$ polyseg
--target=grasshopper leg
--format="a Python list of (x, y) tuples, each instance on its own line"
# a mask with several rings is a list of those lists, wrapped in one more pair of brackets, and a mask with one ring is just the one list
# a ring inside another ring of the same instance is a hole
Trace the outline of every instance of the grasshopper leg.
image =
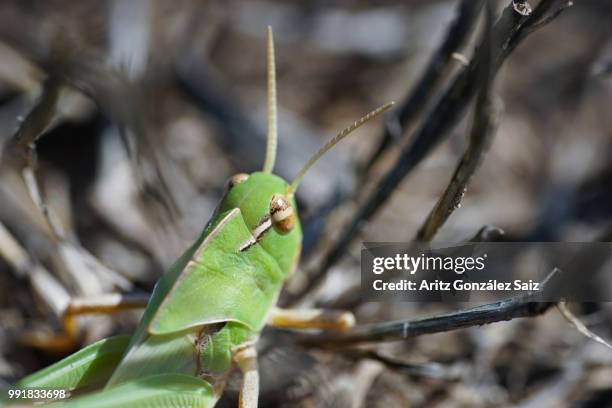
[(352, 313), (345, 311), (318, 309), (287, 309), (275, 308), (271, 310), (267, 323), (271, 326), (280, 328), (299, 329), (318, 329), (344, 331), (354, 326), (355, 319)]
[(27, 345), (35, 348), (57, 353), (64, 353), (72, 351), (78, 347), (78, 342), (79, 332), (75, 317), (86, 314), (109, 314), (132, 309), (144, 308), (148, 301), (149, 295), (135, 295), (105, 294), (92, 298), (77, 298), (71, 299), (66, 308), (62, 317), (63, 333), (50, 336), (45, 333), (33, 332), (24, 334), (22, 342)]
[(248, 346), (239, 350), (234, 354), (234, 358), (243, 375), (243, 379), (240, 391), (239, 400), (239, 408), (256, 408), (258, 404), (259, 384), (259, 377), (257, 361), (257, 353), (255, 347), (251, 345)]
[(66, 309), (65, 314), (66, 318), (84, 314), (108, 314), (133, 309), (145, 308), (150, 297), (147, 295), (133, 295), (111, 294), (103, 294), (92, 299), (84, 298), (76, 298), (72, 299)]

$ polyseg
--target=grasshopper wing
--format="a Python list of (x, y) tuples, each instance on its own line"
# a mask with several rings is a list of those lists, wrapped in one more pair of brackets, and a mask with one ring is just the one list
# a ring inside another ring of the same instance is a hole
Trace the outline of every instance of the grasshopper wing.
[(217, 398), (211, 387), (206, 381), (192, 376), (177, 374), (159, 374), (151, 376), (145, 376), (105, 390), (64, 402), (52, 406), (71, 408), (105, 408), (120, 407), (143, 408), (188, 407), (209, 408), (213, 407)]
[(15, 388), (29, 389), (62, 389), (71, 391), (82, 388), (95, 388), (104, 385), (118, 364), (128, 345), (129, 336), (117, 336), (101, 340), (87, 347), (44, 369), (30, 375), (15, 384)]
[(167, 334), (213, 323), (233, 321), (243, 324), (253, 330), (258, 330), (263, 326), (266, 314), (275, 301), (282, 282), (283, 276), (277, 262), (257, 242), (244, 249), (246, 243), (254, 240), (238, 208), (219, 215), (221, 219), (200, 245), (175, 281), (158, 308), (148, 328), (149, 334)]

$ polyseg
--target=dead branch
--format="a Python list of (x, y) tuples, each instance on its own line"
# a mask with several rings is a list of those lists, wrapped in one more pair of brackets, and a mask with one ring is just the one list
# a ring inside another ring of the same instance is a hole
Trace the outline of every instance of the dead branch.
[[(424, 319), (377, 323), (368, 325), (359, 326), (349, 332), (334, 334), (325, 334), (305, 336), (301, 341), (305, 344), (321, 347), (325, 347), (374, 342), (399, 341), (419, 336), (455, 330), (473, 326), (477, 326), (524, 317), (532, 317), (540, 315), (549, 310), (556, 303), (536, 301), (540, 296), (540, 292), (536, 292), (517, 296), (498, 302), (483, 305), (473, 308)], [(555, 268), (540, 285), (543, 290), (557, 272)]]
[(586, 337), (591, 339), (600, 344), (601, 344), (610, 349), (612, 349), (612, 345), (605, 340), (601, 337), (593, 332), (572, 313), (567, 306), (566, 302), (560, 302), (557, 304), (557, 308), (563, 317), (571, 324), (582, 334)]
[(442, 78), (449, 71), (454, 54), (463, 46), (473, 31), (484, 1), (462, 0), (458, 7), (457, 16), (449, 28), (446, 37), (431, 59), (427, 67), (411, 93), (400, 105), (396, 111), (389, 113), (383, 135), (375, 151), (365, 165), (365, 173), (369, 170), (376, 161), (388, 150), (393, 140), (401, 138), (404, 132), (419, 113), (423, 111), (429, 100), (434, 96)]
[(35, 165), (34, 145), (51, 123), (54, 118), (62, 84), (59, 78), (52, 76), (44, 81), (41, 94), (38, 100), (32, 109), (21, 122), (13, 138), (7, 142), (6, 148), (2, 159), (3, 165), (8, 164), (14, 164), (20, 169)]
[(491, 143), (495, 127), (494, 123), (496, 115), (493, 111), (490, 94), (492, 87), (491, 50), (491, 16), (490, 5), (488, 5), (486, 30), (481, 50), (483, 57), (483, 62), (480, 66), (480, 79), (481, 87), (479, 91), (474, 111), (473, 124), (469, 139), (469, 145), (460, 160), (445, 190), (418, 231), (415, 238), (416, 241), (431, 241), (439, 229), (456, 209), (460, 207), (461, 202), (471, 178), (482, 161), (483, 157)]
[(346, 357), (357, 360), (362, 359), (368, 359), (380, 362), (388, 368), (402, 373), (412, 377), (434, 379), (446, 381), (457, 381), (467, 377), (467, 367), (461, 364), (444, 365), (437, 363), (412, 363), (404, 361), (398, 359), (384, 354), (376, 350), (347, 349), (339, 351)]

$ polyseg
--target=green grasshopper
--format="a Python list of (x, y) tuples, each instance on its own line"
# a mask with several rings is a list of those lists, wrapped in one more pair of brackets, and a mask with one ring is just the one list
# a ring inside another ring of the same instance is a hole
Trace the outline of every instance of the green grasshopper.
[(274, 51), (272, 31), (268, 27), (268, 121), (267, 150), (263, 171), (250, 174), (237, 174), (231, 178), (224, 196), (199, 238), (174, 264), (156, 285), (138, 327), (132, 336), (119, 336), (101, 340), (46, 368), (23, 379), (15, 385), (15, 389), (66, 389), (75, 397), (63, 402), (66, 406), (87, 407), (103, 407), (120, 406), (143, 407), (185, 406), (212, 407), (220, 397), (232, 370), (237, 366), (243, 375), (238, 406), (251, 408), (257, 406), (259, 382), (255, 344), (262, 329), (266, 324), (277, 327), (344, 330), (354, 325), (354, 316), (350, 312), (315, 310), (283, 310), (275, 306), (282, 284), (295, 269), (300, 256), (302, 235), (294, 194), (307, 170), (328, 150), (358, 127), (391, 107), (393, 103), (389, 103), (371, 112), (339, 133), (316, 153), (290, 183), (272, 173), (276, 154), (277, 132), (276, 89)]

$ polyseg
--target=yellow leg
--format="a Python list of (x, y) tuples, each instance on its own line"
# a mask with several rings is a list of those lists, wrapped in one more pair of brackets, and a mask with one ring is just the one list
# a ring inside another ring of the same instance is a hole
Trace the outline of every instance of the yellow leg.
[(132, 295), (110, 294), (105, 294), (92, 299), (78, 298), (72, 299), (65, 312), (65, 316), (75, 316), (85, 314), (109, 314), (127, 310), (143, 308), (147, 305), (149, 299), (149, 295)]
[(355, 319), (352, 313), (346, 311), (342, 311), (318, 309), (288, 309), (274, 308), (269, 315), (268, 324), (274, 327), (296, 329), (317, 329), (343, 331), (353, 327), (355, 323)]
[(75, 317), (79, 315), (88, 314), (109, 314), (134, 309), (144, 308), (148, 302), (149, 296), (141, 295), (132, 295), (106, 294), (92, 299), (80, 298), (75, 298), (71, 300), (66, 309), (62, 318), (63, 333), (59, 334), (51, 335), (47, 333), (35, 332), (25, 333), (21, 340), (27, 346), (47, 351), (56, 354), (65, 354), (74, 350), (79, 346), (79, 331)]
[(259, 376), (257, 362), (257, 353), (253, 345), (248, 347), (241, 349), (234, 354), (234, 358), (243, 375), (243, 379), (239, 396), (239, 408), (257, 408), (258, 403), (259, 385)]

